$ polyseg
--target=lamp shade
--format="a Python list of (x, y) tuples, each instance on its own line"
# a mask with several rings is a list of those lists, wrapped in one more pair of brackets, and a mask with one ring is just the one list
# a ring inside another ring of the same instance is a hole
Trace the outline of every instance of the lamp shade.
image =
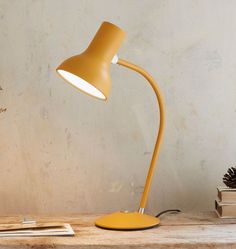
[(57, 69), (57, 71), (61, 77), (78, 89), (88, 94), (101, 99), (105, 100), (108, 98), (111, 86), (110, 71), (110, 65), (113, 58), (116, 54), (124, 38), (125, 34), (120, 28), (113, 24), (108, 22), (103, 22), (92, 41), (86, 50), (82, 53), (74, 56), (64, 61)]

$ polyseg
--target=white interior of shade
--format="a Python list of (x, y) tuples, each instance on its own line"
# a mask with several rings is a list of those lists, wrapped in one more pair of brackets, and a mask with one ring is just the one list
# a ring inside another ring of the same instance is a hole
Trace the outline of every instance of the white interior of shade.
[(95, 97), (102, 99), (106, 99), (106, 98), (103, 93), (96, 88), (92, 85), (83, 79), (69, 72), (62, 70), (57, 70), (60, 75), (66, 80), (73, 85), (83, 91)]

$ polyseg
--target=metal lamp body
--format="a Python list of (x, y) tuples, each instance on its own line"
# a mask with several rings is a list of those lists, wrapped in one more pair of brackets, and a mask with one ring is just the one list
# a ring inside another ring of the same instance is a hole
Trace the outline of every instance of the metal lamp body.
[(57, 71), (62, 78), (78, 89), (92, 96), (105, 100), (108, 98), (111, 86), (110, 71), (110, 64), (113, 63), (120, 65), (135, 71), (142, 75), (149, 83), (155, 93), (158, 102), (160, 118), (160, 124), (157, 131), (157, 137), (152, 157), (143, 192), (139, 208), (139, 212), (118, 212), (107, 215), (96, 220), (95, 225), (101, 228), (119, 230), (132, 230), (145, 229), (157, 226), (161, 221), (157, 218), (143, 213), (146, 205), (151, 183), (159, 152), (164, 130), (164, 106), (162, 97), (160, 91), (153, 78), (143, 69), (136, 65), (124, 60), (120, 59), (116, 56), (118, 50), (125, 36), (125, 32), (115, 25), (107, 22), (104, 22), (97, 32), (94, 38), (86, 50), (81, 54), (72, 57), (64, 61), (57, 69)]

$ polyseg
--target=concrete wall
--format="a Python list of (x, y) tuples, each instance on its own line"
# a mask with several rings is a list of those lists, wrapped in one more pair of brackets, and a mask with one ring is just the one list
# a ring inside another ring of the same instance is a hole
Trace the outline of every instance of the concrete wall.
[(158, 110), (153, 92), (144, 80), (135, 73), (117, 66), (112, 66), (111, 72), (113, 81), (112, 94), (107, 102), (99, 101), (82, 94), (63, 82), (55, 73), (55, 69), (64, 59), (81, 52), (88, 44), (102, 21), (107, 20), (115, 23), (127, 32), (126, 40), (119, 52), (120, 57), (131, 61), (147, 69), (158, 82), (165, 99), (167, 124), (164, 139), (147, 209), (151, 214), (166, 208), (180, 208), (184, 210), (212, 210), (216, 192), (216, 186), (220, 184), (222, 176), (228, 167), (236, 164), (236, 17), (235, 13), (236, 1), (210, 0), (139, 0), (88, 0), (0, 0), (0, 169), (0, 214), (23, 213), (72, 213), (107, 212), (125, 209), (132, 210), (138, 208), (139, 202), (155, 139), (156, 130), (158, 123)]

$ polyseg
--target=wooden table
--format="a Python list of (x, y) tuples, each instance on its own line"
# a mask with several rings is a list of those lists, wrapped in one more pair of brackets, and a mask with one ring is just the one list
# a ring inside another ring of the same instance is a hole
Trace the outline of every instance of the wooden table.
[[(45, 237), (13, 238), (0, 238), (0, 249), (10, 248), (19, 249), (25, 248), (38, 249), (55, 248), (64, 249), (72, 249), (76, 248), (85, 249), (107, 249), (112, 248), (121, 249), (129, 249), (133, 248), (138, 249), (147, 249), (151, 248), (164, 249), (184, 248), (193, 249), (217, 248), (222, 249), (229, 248), (231, 249), (236, 248), (236, 219), (230, 219), (224, 220), (217, 218), (214, 212), (205, 212), (207, 213), (189, 214), (191, 213), (166, 214), (162, 216), (161, 223), (159, 227), (147, 230), (139, 231), (115, 231), (105, 230), (98, 228), (93, 225), (94, 221), (99, 215), (73, 215), (69, 217), (32, 217), (39, 221), (62, 221), (70, 223), (77, 234), (73, 237)], [(23, 217), (0, 217), (0, 223), (14, 223), (21, 220)]]

